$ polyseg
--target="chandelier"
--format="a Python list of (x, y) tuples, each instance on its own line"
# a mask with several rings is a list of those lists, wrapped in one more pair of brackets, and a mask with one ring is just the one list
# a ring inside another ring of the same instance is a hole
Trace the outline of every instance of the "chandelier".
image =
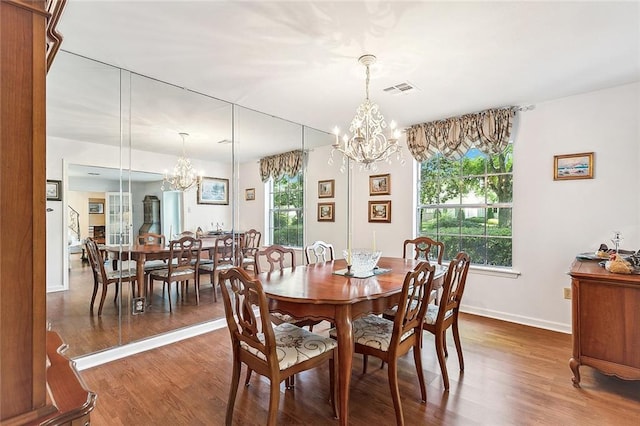
[(404, 165), (404, 160), (401, 147), (398, 143), (400, 132), (396, 127), (395, 121), (391, 121), (389, 125), (389, 136), (384, 134), (387, 124), (379, 110), (379, 106), (369, 100), (370, 65), (375, 64), (376, 56), (367, 54), (360, 57), (357, 61), (366, 67), (365, 99), (358, 108), (349, 128), (350, 135), (345, 133), (340, 142), (338, 126), (334, 127), (335, 140), (328, 163), (332, 165), (334, 152), (338, 151), (343, 154), (341, 172), (345, 171), (348, 159), (360, 164), (361, 169), (373, 171), (377, 170), (377, 162), (384, 162), (390, 163), (393, 155)]
[(170, 177), (165, 169), (163, 182), (160, 190), (181, 191), (187, 191), (195, 185), (201, 183), (201, 178), (193, 168), (190, 161), (186, 156), (185, 145), (185, 141), (189, 134), (187, 133), (179, 133), (182, 139), (182, 156), (179, 157), (173, 171), (173, 173)]

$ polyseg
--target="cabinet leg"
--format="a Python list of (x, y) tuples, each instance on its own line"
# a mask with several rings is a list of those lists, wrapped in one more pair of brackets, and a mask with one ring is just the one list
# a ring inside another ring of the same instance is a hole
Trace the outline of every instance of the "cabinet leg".
[(574, 376), (572, 379), (573, 385), (576, 387), (580, 387), (579, 382), (580, 384), (580, 374), (579, 372), (580, 362), (574, 358), (570, 358), (569, 366)]

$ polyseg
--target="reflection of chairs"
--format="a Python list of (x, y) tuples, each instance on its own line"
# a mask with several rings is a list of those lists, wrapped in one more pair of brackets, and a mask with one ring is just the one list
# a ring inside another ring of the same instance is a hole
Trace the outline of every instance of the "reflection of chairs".
[(256, 257), (260, 246), (261, 234), (260, 232), (254, 229), (250, 229), (249, 231), (245, 232), (244, 237), (244, 241), (242, 251), (242, 262), (241, 266), (245, 269), (251, 268), (255, 271), (257, 271), (256, 262)]
[[(323, 241), (316, 241), (310, 245), (305, 248), (305, 256), (307, 264), (322, 262), (333, 261), (334, 259), (334, 249), (332, 244), (327, 243)], [(315, 262), (311, 262), (311, 258), (312, 254), (315, 258)]]
[[(367, 359), (368, 355), (372, 355), (389, 364), (388, 375), (390, 390), (396, 415), (396, 421), (397, 425), (403, 425), (404, 421), (398, 386), (398, 358), (406, 354), (412, 348), (421, 393), (422, 401), (426, 403), (426, 390), (421, 362), (421, 350), (422, 322), (427, 308), (428, 300), (432, 287), (435, 267), (426, 262), (422, 262), (412, 271), (406, 274), (404, 281), (397, 313), (393, 321), (371, 314), (353, 321), (353, 333), (355, 345), (355, 352), (363, 354), (364, 372), (366, 374)], [(335, 338), (337, 334), (333, 328), (329, 334)]]
[(171, 282), (182, 282), (182, 298), (184, 298), (185, 286), (189, 280), (193, 279), (196, 293), (196, 303), (199, 304), (199, 291), (197, 283), (197, 278), (201, 248), (201, 241), (188, 236), (169, 242), (170, 248), (169, 261), (166, 268), (153, 271), (150, 272), (149, 289), (149, 299), (153, 294), (153, 284), (155, 280), (168, 284), (168, 295), (170, 312), (172, 312), (171, 295)]
[[(163, 248), (165, 247), (165, 236), (161, 234), (153, 233), (143, 233), (138, 236), (138, 244), (143, 245), (156, 245)], [(146, 289), (151, 271), (167, 268), (167, 264), (166, 260), (151, 260), (145, 262), (144, 266), (145, 284), (145, 289)]]
[(449, 380), (447, 370), (445, 357), (448, 355), (446, 345), (446, 330), (452, 326), (454, 340), (459, 360), (460, 371), (464, 371), (464, 363), (458, 327), (458, 318), (459, 308), (466, 283), (467, 275), (470, 263), (470, 258), (466, 253), (460, 252), (449, 264), (442, 289), (442, 296), (440, 300), (439, 306), (431, 304), (428, 305), (424, 322), (422, 328), (430, 333), (434, 334), (435, 340), (436, 351), (443, 378), (445, 390), (449, 390)]
[(281, 272), (288, 266), (295, 268), (295, 253), (293, 249), (286, 248), (280, 245), (271, 245), (262, 250), (258, 250), (256, 254), (256, 272), (257, 274), (261, 273), (260, 260), (261, 262), (263, 256), (269, 265), (269, 272), (273, 272), (277, 270)]
[[(200, 264), (198, 269), (199, 273), (210, 274), (210, 280), (213, 287), (214, 299), (217, 303), (216, 285), (216, 275), (219, 276), (219, 272), (223, 270), (228, 269), (239, 264), (239, 255), (241, 239), (238, 235), (233, 236), (229, 234), (225, 236), (215, 239), (214, 248), (209, 250), (211, 262)], [(199, 287), (200, 276), (198, 276), (198, 281), (196, 286)]]
[(102, 284), (102, 293), (98, 313), (99, 317), (102, 313), (103, 307), (106, 296), (108, 286), (115, 283), (115, 291), (114, 302), (117, 302), (117, 298), (119, 290), (118, 281), (130, 282), (132, 287), (132, 295), (134, 292), (134, 285), (136, 281), (135, 271), (129, 272), (125, 270), (111, 271), (106, 270), (104, 264), (104, 260), (95, 241), (91, 238), (87, 238), (85, 243), (88, 254), (90, 264), (92, 268), (94, 281), (94, 287), (90, 305), (90, 311), (93, 315), (94, 302), (99, 284)]
[[(247, 365), (247, 386), (252, 371), (269, 378), (270, 386), (269, 412), (266, 425), (276, 425), (280, 394), (280, 383), (299, 372), (321, 366), (324, 362), (329, 361), (330, 379), (330, 393), (334, 416), (337, 415), (335, 394), (334, 359), (336, 344), (335, 340), (326, 338), (290, 324), (284, 324), (273, 327), (269, 321), (268, 303), (260, 281), (251, 278), (245, 270), (240, 268), (232, 268), (219, 274), (226, 318), (232, 342), (233, 363), (231, 384), (226, 413), (226, 424), (231, 425), (242, 365)], [(255, 317), (254, 306), (259, 308), (259, 318)]]

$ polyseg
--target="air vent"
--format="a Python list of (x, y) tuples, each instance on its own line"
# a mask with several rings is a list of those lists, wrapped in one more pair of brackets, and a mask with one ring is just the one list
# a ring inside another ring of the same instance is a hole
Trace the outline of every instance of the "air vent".
[(405, 94), (419, 89), (411, 83), (409, 82), (402, 82), (384, 89), (384, 92), (389, 93), (395, 95), (405, 93)]

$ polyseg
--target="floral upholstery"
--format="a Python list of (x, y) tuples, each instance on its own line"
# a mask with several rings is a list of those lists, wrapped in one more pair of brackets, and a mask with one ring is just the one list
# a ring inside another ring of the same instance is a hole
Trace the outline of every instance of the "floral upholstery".
[[(354, 342), (365, 346), (369, 346), (383, 351), (387, 351), (391, 341), (393, 329), (393, 321), (371, 314), (353, 321), (353, 328)], [(404, 340), (413, 334), (413, 329), (401, 336), (401, 340)], [(338, 337), (335, 328), (330, 330), (330, 336), (334, 338)]]
[(153, 260), (149, 261), (146, 261), (144, 265), (144, 272), (159, 270), (159, 269), (163, 269), (168, 267), (168, 264), (163, 260)]
[(127, 270), (117, 270), (115, 271), (106, 271), (107, 278), (109, 281), (113, 279), (125, 278), (136, 277), (136, 273), (135, 270), (131, 271)]
[(297, 320), (293, 317), (287, 314), (285, 314), (277, 312), (271, 312), (270, 314), (271, 316), (276, 318), (279, 322), (284, 323), (295, 323)]
[[(214, 264), (212, 263), (209, 263), (205, 264), (200, 264), (199, 270), (203, 271), (207, 271), (212, 272), (214, 271)], [(216, 270), (224, 270), (229, 269), (234, 267), (234, 265), (230, 264), (223, 264), (217, 266)]]
[[(184, 275), (190, 275), (194, 274), (195, 271), (192, 269), (184, 269), (182, 270), (175, 270), (174, 269), (172, 277), (176, 277)], [(153, 276), (156, 277), (167, 277), (170, 270), (166, 269), (162, 269), (164, 270), (159, 270), (153, 271)]]
[[(332, 350), (337, 347), (337, 343), (334, 339), (326, 338), (289, 323), (283, 323), (273, 328), (275, 336), (276, 350), (280, 371), (292, 366)], [(266, 357), (263, 353), (241, 341), (241, 348), (266, 361)], [(264, 334), (259, 334), (258, 338), (261, 342), (265, 343)]]
[[(440, 306), (433, 304), (428, 304), (427, 310), (424, 323), (432, 325), (435, 324)], [(384, 311), (384, 315), (390, 317), (394, 317), (397, 311), (397, 306), (388, 309)], [(452, 315), (452, 310), (446, 312), (445, 319)], [(412, 308), (415, 307), (415, 302), (412, 302)]]

